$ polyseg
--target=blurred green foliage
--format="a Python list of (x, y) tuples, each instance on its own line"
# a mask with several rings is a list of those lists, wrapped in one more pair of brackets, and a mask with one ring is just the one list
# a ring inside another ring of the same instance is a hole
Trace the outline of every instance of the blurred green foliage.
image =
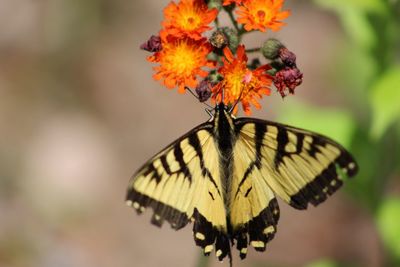
[(395, 89), (400, 85), (400, 65), (389, 68), (381, 77), (372, 87), (369, 96), (369, 100), (371, 104), (372, 108), (372, 113), (373, 115), (371, 132), (372, 136), (377, 139), (381, 137), (389, 126), (400, 119), (400, 105), (399, 101), (400, 97), (400, 90)]
[(354, 120), (350, 112), (344, 110), (328, 108), (321, 110), (321, 107), (314, 107), (297, 102), (293, 102), (289, 105), (284, 107), (285, 111), (281, 113), (279, 121), (286, 124), (297, 127), (306, 129), (321, 134), (329, 136), (334, 136), (336, 141), (337, 141), (345, 147), (350, 147), (355, 130)]
[(321, 259), (323, 260), (319, 260), (315, 262), (311, 263), (305, 266), (308, 267), (336, 267), (340, 266), (333, 261), (331, 260)]
[[(387, 249), (386, 253), (385, 266), (400, 266), (400, 198), (391, 196), (390, 186), (394, 179), (399, 179), (400, 175), (399, 161), (400, 155), (400, 66), (400, 1), (378, 0), (313, 0), (316, 5), (336, 15), (348, 37), (349, 41), (338, 60), (337, 73), (347, 87), (342, 93), (349, 95), (349, 109), (337, 110), (321, 107), (313, 107), (308, 104), (296, 103), (282, 113), (280, 120), (292, 125), (296, 125), (328, 135), (342, 143), (352, 151), (360, 166), (360, 173), (352, 182), (347, 184), (346, 188), (355, 201), (367, 208), (375, 219), (381, 238)], [(324, 259), (306, 266), (310, 267), (327, 267), (346, 266), (329, 259)]]
[(399, 225), (400, 219), (400, 198), (389, 197), (391, 198), (385, 198), (381, 205), (377, 215), (377, 220), (379, 229), (383, 240), (388, 249), (397, 260), (400, 258), (400, 229)]

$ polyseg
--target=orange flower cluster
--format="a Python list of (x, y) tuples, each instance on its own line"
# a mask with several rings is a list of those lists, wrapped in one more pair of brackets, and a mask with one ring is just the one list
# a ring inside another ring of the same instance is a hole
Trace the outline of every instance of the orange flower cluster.
[[(272, 83), (272, 77), (265, 72), (271, 68), (267, 65), (264, 65), (252, 71), (247, 66), (248, 59), (245, 53), (245, 47), (241, 44), (237, 50), (237, 57), (235, 58), (229, 48), (225, 47), (223, 51), (225, 59), (222, 59), (224, 65), (217, 71), (225, 78), (212, 89), (214, 98), (217, 102), (224, 101), (225, 105), (234, 104), (239, 98), (242, 103), (242, 108), (247, 115), (251, 114), (250, 108), (250, 104), (252, 104), (258, 109), (262, 108), (256, 99), (262, 98), (262, 95), (270, 95), (270, 86)], [(221, 99), (223, 89), (224, 91), (224, 99)]]
[[(224, 28), (214, 28), (210, 26), (211, 22), (216, 22), (219, 11), (215, 8), (209, 9), (205, 0), (181, 0), (177, 2), (171, 2), (164, 10), (164, 20), (158, 36), (153, 36), (140, 47), (154, 54), (148, 57), (148, 61), (159, 64), (154, 67), (155, 73), (152, 78), (159, 81), (169, 89), (178, 88), (178, 92), (184, 93), (188, 87), (193, 88), (199, 87), (202, 80), (208, 80), (207, 86), (202, 86), (203, 90), (210, 90), (203, 95), (211, 95), (213, 101), (218, 102), (222, 101), (227, 105), (233, 105), (240, 101), (245, 114), (250, 114), (250, 106), (254, 105), (257, 109), (261, 108), (258, 101), (264, 95), (269, 95), (273, 77), (266, 73), (270, 69), (270, 65), (264, 65), (257, 68), (250, 68), (244, 45), (229, 48), (229, 36), (221, 37), (217, 41), (223, 41), (218, 47), (205, 36), (206, 32), (212, 30), (218, 30), (219, 34), (223, 34)], [(263, 32), (269, 29), (277, 32), (284, 23), (280, 21), (289, 16), (289, 11), (281, 11), (284, 0), (225, 0), (221, 3), (225, 6), (230, 5), (229, 11), (236, 8), (237, 19), (231, 13), (231, 17), (237, 30), (237, 23), (242, 24), (240, 31), (234, 34), (242, 34), (246, 31), (258, 30)], [(235, 39), (240, 41), (240, 35)], [(215, 61), (208, 59), (212, 57)], [(236, 56), (233, 54), (236, 49)]]
[(209, 73), (201, 68), (204, 67), (214, 67), (215, 65), (213, 61), (208, 61), (206, 57), (211, 52), (211, 46), (203, 40), (195, 40), (187, 38), (180, 39), (171, 37), (168, 42), (163, 43), (163, 49), (148, 58), (149, 61), (161, 63), (160, 65), (153, 68), (156, 72), (153, 77), (157, 80), (163, 80), (163, 84), (168, 88), (172, 89), (178, 86), (180, 94), (185, 92), (185, 86), (192, 87), (196, 87), (198, 83), (196, 76), (199, 76), (205, 78)]
[(222, 5), (226, 6), (230, 5), (234, 3), (238, 5), (238, 9), (236, 13), (238, 17), (237, 21), (244, 25), (245, 31), (258, 30), (265, 32), (268, 28), (274, 31), (278, 31), (284, 24), (281, 20), (285, 19), (290, 15), (290, 11), (281, 11), (282, 7), (284, 3), (284, 0), (224, 0)]
[(202, 68), (215, 66), (214, 62), (207, 60), (207, 56), (212, 50), (212, 49), (206, 38), (201, 36), (204, 32), (211, 29), (208, 25), (217, 18), (218, 13), (217, 9), (209, 10), (204, 0), (181, 0), (178, 4), (171, 2), (164, 10), (165, 19), (162, 24), (164, 28), (160, 31), (161, 43), (161, 50), (148, 58), (149, 61), (161, 64), (153, 69), (156, 71), (153, 78), (160, 81), (168, 88), (172, 89), (178, 86), (178, 90), (181, 94), (185, 92), (185, 87), (196, 87), (198, 84), (197, 76), (206, 77), (209, 73)]
[(246, 1), (240, 1), (242, 2), (238, 9), (236, 13), (239, 16), (237, 20), (239, 23), (244, 24), (244, 29), (248, 31), (255, 30), (259, 30), (264, 32), (268, 29), (270, 29), (277, 32), (284, 23), (280, 21), (284, 19), (290, 15), (289, 11), (281, 11), (284, 1), (285, 0), (248, 0)]
[(210, 10), (205, 3), (204, 0), (182, 0), (178, 5), (172, 2), (164, 9), (165, 20), (162, 24), (165, 30), (161, 31), (161, 37), (165, 37), (167, 35), (172, 35), (179, 38), (188, 37), (197, 40), (203, 39), (202, 34), (203, 32), (213, 29), (207, 25), (214, 21), (218, 14), (218, 10), (214, 9)]

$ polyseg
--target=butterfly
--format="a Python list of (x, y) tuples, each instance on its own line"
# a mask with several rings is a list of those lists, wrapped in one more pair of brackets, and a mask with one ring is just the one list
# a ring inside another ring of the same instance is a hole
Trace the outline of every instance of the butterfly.
[(246, 257), (249, 244), (257, 251), (264, 251), (268, 242), (275, 237), (280, 213), (276, 195), (295, 209), (306, 209), (309, 203), (316, 206), (324, 201), (342, 186), (344, 176), (352, 177), (358, 172), (357, 163), (346, 149), (328, 137), (302, 129), (274, 122), (253, 118), (235, 118), (227, 106), (221, 103), (215, 107), (210, 120), (194, 128), (154, 156), (137, 171), (130, 180), (125, 201), (140, 214), (150, 207), (153, 211), (151, 222), (157, 226), (161, 226), (165, 220), (177, 231), (192, 221), (195, 244), (202, 248), (205, 255), (209, 255), (214, 249), (218, 260), (228, 257), (232, 265), (231, 247), (236, 246), (242, 260)]

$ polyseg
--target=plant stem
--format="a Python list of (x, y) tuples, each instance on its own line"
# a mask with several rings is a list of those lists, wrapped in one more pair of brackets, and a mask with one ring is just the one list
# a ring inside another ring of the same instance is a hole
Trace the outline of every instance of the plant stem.
[(219, 27), (219, 20), (217, 16), (214, 22), (215, 25), (218, 30)]
[(237, 22), (234, 17), (232, 10), (228, 11), (227, 12), (235, 29), (238, 33), (239, 34), (240, 34), (241, 30), (238, 25)]
[(251, 53), (260, 52), (261, 48), (249, 48), (251, 49), (246, 49), (245, 52), (247, 53)]

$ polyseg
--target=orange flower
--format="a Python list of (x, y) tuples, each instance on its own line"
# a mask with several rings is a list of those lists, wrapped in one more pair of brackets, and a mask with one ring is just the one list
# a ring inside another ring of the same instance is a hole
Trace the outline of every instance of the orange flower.
[(181, 0), (178, 4), (171, 2), (164, 10), (165, 20), (163, 23), (164, 29), (161, 33), (161, 37), (165, 38), (168, 35), (172, 35), (176, 37), (188, 37), (193, 39), (198, 40), (202, 38), (201, 34), (206, 31), (212, 29), (207, 25), (214, 21), (218, 14), (218, 10), (216, 9), (209, 10), (204, 0)]
[(247, 68), (247, 61), (248, 59), (245, 53), (245, 49), (243, 45), (240, 45), (237, 50), (237, 57), (235, 58), (229, 48), (225, 47), (223, 51), (225, 56), (223, 60), (223, 67), (219, 68), (219, 73), (223, 76), (223, 80), (216, 85), (213, 89), (213, 99), (219, 103), (222, 99), (222, 92), (224, 89), (224, 98), (223, 100), (226, 105), (234, 104), (240, 99), (244, 111), (247, 115), (251, 114), (250, 105), (253, 104), (258, 109), (262, 108), (257, 99), (261, 99), (263, 95), (270, 95), (270, 86), (272, 83), (272, 77), (265, 72), (270, 68), (268, 65), (264, 65), (252, 71)]
[(236, 3), (237, 5), (241, 4), (243, 0), (224, 0), (223, 2), (223, 6), (227, 6), (233, 3)]
[(238, 17), (237, 21), (244, 25), (245, 30), (249, 31), (254, 30), (259, 30), (265, 32), (268, 28), (274, 31), (278, 31), (285, 23), (279, 21), (286, 18), (290, 15), (290, 11), (281, 11), (282, 5), (283, 7), (284, 0), (246, 0), (248, 1), (243, 1), (242, 5), (238, 7), (237, 13)]
[(207, 60), (207, 55), (211, 50), (211, 46), (203, 39), (197, 41), (187, 38), (180, 39), (168, 37), (166, 41), (162, 43), (162, 50), (156, 53), (152, 56), (148, 57), (148, 61), (161, 64), (153, 69), (157, 72), (153, 75), (153, 79), (161, 81), (168, 88), (172, 89), (178, 86), (180, 94), (185, 92), (185, 86), (192, 87), (196, 87), (198, 83), (197, 76), (204, 77), (208, 76), (208, 72), (202, 69), (204, 67), (213, 67), (215, 66), (214, 62)]

